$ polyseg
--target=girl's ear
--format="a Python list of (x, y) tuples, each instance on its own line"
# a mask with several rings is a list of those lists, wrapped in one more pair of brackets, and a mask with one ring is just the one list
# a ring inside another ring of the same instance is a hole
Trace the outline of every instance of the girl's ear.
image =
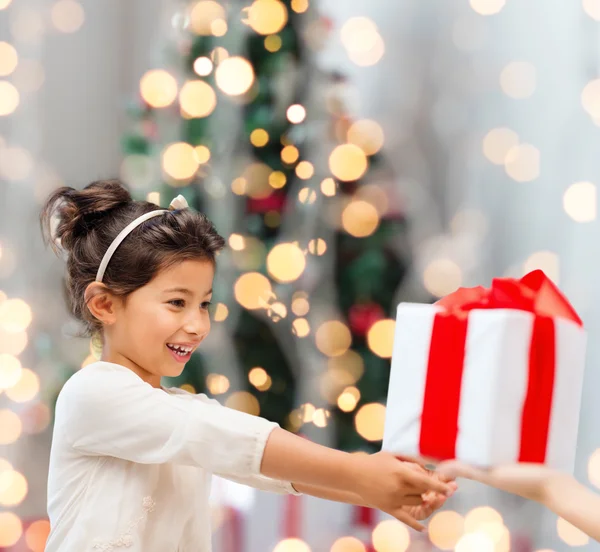
[(112, 294), (108, 288), (103, 284), (99, 282), (92, 282), (87, 287), (85, 291), (84, 297), (87, 308), (95, 318), (105, 325), (110, 325), (115, 323), (116, 319), (117, 311), (120, 299)]

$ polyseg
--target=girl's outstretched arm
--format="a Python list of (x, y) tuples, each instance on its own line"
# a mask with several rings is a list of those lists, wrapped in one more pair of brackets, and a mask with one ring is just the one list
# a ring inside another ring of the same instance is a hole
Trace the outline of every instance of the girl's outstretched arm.
[(516, 494), (543, 504), (555, 513), (594, 539), (600, 542), (600, 495), (594, 493), (568, 475), (560, 473), (538, 464), (515, 464), (484, 470), (453, 461), (440, 464), (437, 472), (449, 477), (462, 477), (480, 482), (510, 493)]

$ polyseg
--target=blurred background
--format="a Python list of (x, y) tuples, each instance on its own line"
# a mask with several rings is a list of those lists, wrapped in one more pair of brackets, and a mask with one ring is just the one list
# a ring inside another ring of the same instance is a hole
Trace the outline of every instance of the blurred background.
[[(539, 267), (558, 283), (583, 318), (590, 335), (576, 474), (583, 483), (600, 487), (600, 342), (600, 277), (596, 184), (600, 177), (600, 0), (549, 2), (541, 0), (204, 0), (187, 2), (174, 0), (0, 0), (0, 550), (42, 552), (47, 533), (46, 480), (54, 402), (66, 378), (99, 356), (91, 341), (79, 337), (63, 301), (63, 263), (43, 247), (37, 219), (42, 200), (59, 185), (81, 187), (99, 178), (121, 177), (135, 196), (165, 206), (180, 192), (194, 208), (207, 212), (229, 245), (219, 258), (212, 334), (173, 385), (212, 396), (226, 405), (269, 418), (316, 441), (352, 452), (373, 452), (381, 448), (396, 305), (401, 301), (431, 302), (461, 286), (488, 285), (495, 276), (518, 276)], [(419, 552), (441, 550), (461, 552), (541, 552), (600, 549), (569, 524), (521, 500), (468, 483), (430, 523), (428, 536), (419, 535), (378, 512), (305, 497), (281, 497), (216, 479), (213, 490), (215, 552)]]

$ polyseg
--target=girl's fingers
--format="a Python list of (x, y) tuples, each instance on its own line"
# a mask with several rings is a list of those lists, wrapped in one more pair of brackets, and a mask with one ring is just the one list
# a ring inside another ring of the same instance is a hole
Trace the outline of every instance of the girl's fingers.
[(426, 472), (419, 472), (411, 470), (412, 471), (407, 471), (405, 478), (408, 484), (416, 489), (420, 489), (422, 493), (429, 491), (435, 491), (447, 495), (452, 493), (452, 489), (449, 484), (441, 481), (439, 479), (427, 474)]
[(425, 527), (406, 512), (402, 510), (398, 510), (392, 513), (393, 516), (400, 521), (405, 524), (419, 532), (425, 532)]
[(407, 506), (418, 506), (422, 505), (425, 501), (423, 497), (420, 495), (408, 495), (402, 498), (402, 503)]

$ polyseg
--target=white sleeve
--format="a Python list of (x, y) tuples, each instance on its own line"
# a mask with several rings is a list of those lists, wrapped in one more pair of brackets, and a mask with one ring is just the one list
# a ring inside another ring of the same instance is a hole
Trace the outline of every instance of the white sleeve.
[(142, 464), (172, 463), (201, 467), (209, 471), (240, 477), (259, 476), (264, 447), (271, 432), (278, 425), (261, 418), (205, 402), (171, 395), (161, 389), (153, 388), (128, 369), (100, 363), (85, 367), (66, 383), (57, 401), (56, 422), (62, 426), (66, 439), (74, 449), (86, 454), (116, 457)]
[[(235, 476), (217, 472), (214, 474), (231, 481), (249, 486), (259, 490), (281, 494), (287, 494), (302, 495), (293, 486), (291, 482), (270, 478), (259, 473), (244, 476), (236, 475)], [(229, 410), (214, 399), (209, 398), (203, 394), (193, 395), (195, 399), (205, 404), (214, 406), (225, 410)]]

